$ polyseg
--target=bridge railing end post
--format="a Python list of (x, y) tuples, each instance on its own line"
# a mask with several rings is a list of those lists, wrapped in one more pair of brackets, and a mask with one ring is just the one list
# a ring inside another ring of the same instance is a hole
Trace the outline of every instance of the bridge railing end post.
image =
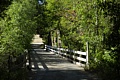
[(89, 67), (89, 44), (90, 43), (86, 42), (86, 66)]

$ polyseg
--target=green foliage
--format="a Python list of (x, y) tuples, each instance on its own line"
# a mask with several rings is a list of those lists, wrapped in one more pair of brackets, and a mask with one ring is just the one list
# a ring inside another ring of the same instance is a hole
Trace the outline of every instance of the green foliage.
[[(36, 1), (26, 0), (22, 1), (24, 0), (13, 0), (12, 2), (7, 8), (4, 12), (4, 14), (0, 20), (0, 62), (1, 62), (0, 65), (0, 71), (4, 71), (2, 76), (1, 74), (1, 77), (0, 75), (1, 80), (3, 79), (3, 75), (7, 75), (8, 69), (8, 58), (9, 54), (11, 56), (17, 56), (24, 53), (24, 50), (29, 48), (29, 46), (32, 40), (33, 36), (36, 32), (37, 20), (36, 22), (37, 18), (36, 15), (37, 12), (36, 7), (37, 3)], [(12, 73), (17, 75), (18, 72), (14, 73)], [(4, 55), (7, 57), (1, 57), (2, 56)]]
[(0, 53), (5, 54), (19, 53), (23, 53), (24, 49), (27, 48), (27, 45), (30, 44), (32, 38), (34, 33), (35, 33), (36, 26), (36, 22), (34, 16), (36, 12), (36, 7), (37, 6), (33, 5), (37, 3), (33, 2), (25, 0), (26, 1), (13, 1), (11, 5), (7, 8), (9, 9), (5, 11), (6, 15), (7, 16), (3, 19), (5, 20), (1, 20), (1, 29), (2, 27), (1, 42)]
[(0, 17), (2, 17), (3, 13), (3, 11), (5, 11), (7, 7), (11, 4), (12, 0), (0, 0)]
[[(47, 39), (48, 33), (50, 34), (51, 33), (53, 39), (54, 37), (57, 38), (53, 40), (54, 45), (58, 44), (58, 36), (56, 32), (56, 30), (58, 31), (59, 29), (60, 33), (60, 38), (62, 47), (73, 49), (86, 51), (86, 42), (89, 42), (89, 44), (90, 68), (95, 68), (93, 69), (97, 70), (102, 73), (101, 76), (106, 79), (110, 76), (107, 75), (112, 75), (114, 73), (110, 73), (110, 70), (114, 72), (115, 75), (113, 77), (111, 76), (111, 80), (113, 80), (119, 78), (118, 75), (120, 75), (120, 53), (119, 55), (120, 49), (120, 26), (119, 28), (120, 22), (120, 1), (118, 0), (72, 0), (64, 0), (66, 1), (60, 0), (46, 0), (47, 4), (46, 3), (43, 7), (45, 10), (44, 9), (42, 15), (44, 15), (44, 18), (40, 19), (42, 21), (39, 23), (43, 25), (42, 29), (40, 29), (40, 34), (44, 34), (41, 32), (45, 31), (44, 32), (45, 39)], [(48, 41), (50, 41), (49, 40), (45, 40)]]
[(43, 39), (46, 44), (49, 44), (50, 36), (49, 35), (50, 31), (52, 31), (56, 29), (56, 27), (59, 27), (57, 26), (59, 18), (58, 13), (57, 11), (59, 7), (57, 7), (59, 3), (59, 1), (53, 0), (46, 0), (45, 4), (41, 5), (38, 5), (37, 7), (38, 11), (37, 15), (38, 15), (37, 21), (38, 25), (37, 30), (37, 34), (38, 32)]

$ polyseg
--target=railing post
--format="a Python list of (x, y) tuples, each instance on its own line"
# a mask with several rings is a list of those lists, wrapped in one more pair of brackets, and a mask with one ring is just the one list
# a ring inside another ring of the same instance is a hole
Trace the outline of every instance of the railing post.
[(45, 45), (45, 50), (47, 50), (47, 45)]
[(27, 66), (28, 70), (31, 70), (31, 61), (30, 56), (31, 58), (30, 52), (31, 54), (31, 49), (29, 49), (27, 55), (28, 53), (28, 61)]
[(88, 66), (89, 62), (88, 63), (89, 56), (88, 58), (89, 54), (88, 56), (89, 50), (89, 44), (90, 43), (86, 42), (86, 49), (87, 47), (86, 54), (86, 66)]

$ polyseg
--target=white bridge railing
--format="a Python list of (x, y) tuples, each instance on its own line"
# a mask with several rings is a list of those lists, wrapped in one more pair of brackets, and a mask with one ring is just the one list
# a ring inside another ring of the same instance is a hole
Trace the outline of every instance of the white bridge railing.
[(88, 66), (88, 48), (86, 52), (76, 51), (67, 49), (59, 48), (51, 46), (45, 45), (46, 50), (50, 51), (62, 56), (64, 58), (66, 58), (76, 64), (83, 67)]

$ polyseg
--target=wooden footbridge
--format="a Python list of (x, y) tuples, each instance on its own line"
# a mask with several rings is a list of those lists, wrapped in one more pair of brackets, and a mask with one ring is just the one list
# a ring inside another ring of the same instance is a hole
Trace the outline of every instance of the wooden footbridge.
[[(85, 71), (83, 66), (82, 68), (80, 64), (76, 65), (73, 63), (79, 63), (83, 61), (85, 62), (85, 66), (87, 64), (87, 60), (82, 58), (79, 56), (77, 55), (81, 55), (81, 53), (79, 52), (67, 50), (62, 49), (58, 48), (55, 48), (50, 46), (46, 46), (45, 49), (40, 49), (40, 45), (42, 44), (38, 44), (34, 43), (36, 44), (32, 44), (32, 49), (31, 49), (29, 57), (30, 57), (29, 62), (29, 66), (31, 70), (30, 70), (28, 74), (29, 74), (29, 80), (101, 80), (96, 77), (96, 76), (91, 73)], [(83, 52), (82, 54), (85, 55), (83, 56), (87, 56), (86, 53)], [(70, 53), (71, 55), (68, 54)]]

